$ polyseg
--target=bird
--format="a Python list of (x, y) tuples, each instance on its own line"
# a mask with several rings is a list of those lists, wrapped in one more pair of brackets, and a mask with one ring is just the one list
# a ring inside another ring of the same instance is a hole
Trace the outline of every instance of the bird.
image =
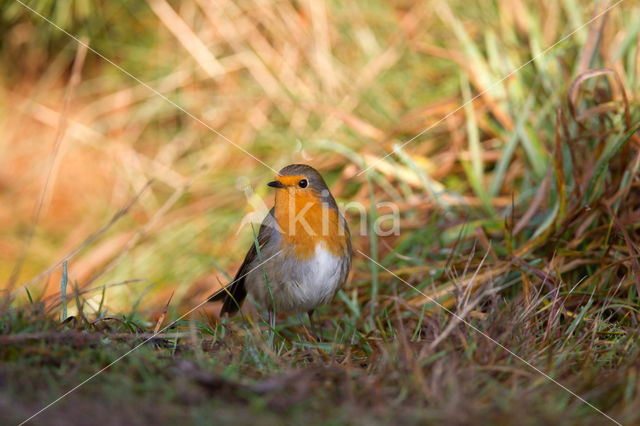
[(313, 167), (303, 164), (291, 164), (281, 169), (274, 180), (266, 185), (275, 189), (274, 205), (264, 219), (254, 242), (250, 247), (232, 282), (209, 297), (208, 301), (223, 301), (220, 316), (237, 314), (248, 295), (267, 309), (271, 328), (275, 327), (275, 315), (281, 312), (301, 314), (307, 312), (310, 323), (314, 329), (313, 314), (315, 309), (330, 302), (347, 279), (351, 265), (352, 250), (348, 225), (321, 174)]

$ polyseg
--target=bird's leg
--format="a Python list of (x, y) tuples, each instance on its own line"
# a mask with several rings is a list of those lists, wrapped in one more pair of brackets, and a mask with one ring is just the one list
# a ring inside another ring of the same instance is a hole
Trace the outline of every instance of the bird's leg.
[(276, 316), (275, 312), (270, 309), (268, 311), (268, 319), (269, 329), (268, 333), (269, 339), (269, 344), (273, 349), (274, 347), (275, 335), (275, 328)]
[(320, 336), (317, 331), (313, 317), (314, 310), (313, 309), (307, 312), (309, 318), (309, 322), (311, 327), (311, 332), (315, 339), (319, 342), (320, 340)]
[(271, 310), (269, 310), (268, 313), (268, 322), (269, 326), (271, 329), (271, 331), (275, 331), (276, 315), (274, 314), (276, 313)]

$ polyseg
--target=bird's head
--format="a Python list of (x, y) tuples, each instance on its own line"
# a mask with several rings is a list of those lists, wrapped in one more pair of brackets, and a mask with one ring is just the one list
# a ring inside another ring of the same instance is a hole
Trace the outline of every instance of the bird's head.
[(294, 164), (285, 167), (279, 172), (275, 180), (267, 184), (272, 187), (276, 188), (274, 214), (280, 233), (290, 240), (296, 240), (296, 247), (306, 253), (303, 257), (309, 255), (314, 252), (317, 238), (327, 239), (327, 247), (339, 253), (343, 253), (346, 247), (344, 237), (348, 232), (344, 223), (340, 219), (339, 209), (325, 182), (320, 173), (310, 166), (299, 164)]
[(274, 181), (268, 183), (268, 186), (276, 188), (276, 203), (280, 200), (292, 197), (298, 200), (306, 200), (310, 202), (319, 201), (328, 203), (331, 207), (335, 207), (335, 202), (324, 180), (318, 171), (308, 165), (300, 164), (293, 164), (287, 166), (280, 170)]

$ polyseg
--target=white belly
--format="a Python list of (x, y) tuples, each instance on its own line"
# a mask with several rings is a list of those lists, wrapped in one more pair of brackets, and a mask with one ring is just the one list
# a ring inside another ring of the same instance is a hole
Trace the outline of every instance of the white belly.
[[(245, 284), (250, 295), (265, 308), (278, 312), (292, 312), (296, 313), (307, 312), (329, 302), (342, 284), (346, 277), (347, 267), (346, 260), (333, 255), (320, 244), (315, 247), (315, 254), (307, 261), (297, 261), (283, 252), (248, 275)], [(268, 258), (269, 254), (263, 252), (262, 258)], [(266, 273), (268, 281), (264, 279)]]

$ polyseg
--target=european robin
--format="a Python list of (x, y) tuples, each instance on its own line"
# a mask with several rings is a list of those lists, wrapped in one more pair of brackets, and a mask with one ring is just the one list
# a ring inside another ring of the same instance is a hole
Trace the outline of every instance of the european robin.
[(251, 245), (232, 283), (210, 297), (209, 301), (223, 301), (221, 315), (237, 313), (247, 295), (268, 309), (271, 324), (278, 312), (301, 313), (307, 312), (311, 321), (314, 309), (331, 301), (336, 293), (346, 281), (351, 264), (352, 251), (348, 226), (320, 173), (310, 166), (299, 164), (292, 164), (283, 168), (268, 186), (275, 188), (275, 204), (263, 221), (255, 243)]

